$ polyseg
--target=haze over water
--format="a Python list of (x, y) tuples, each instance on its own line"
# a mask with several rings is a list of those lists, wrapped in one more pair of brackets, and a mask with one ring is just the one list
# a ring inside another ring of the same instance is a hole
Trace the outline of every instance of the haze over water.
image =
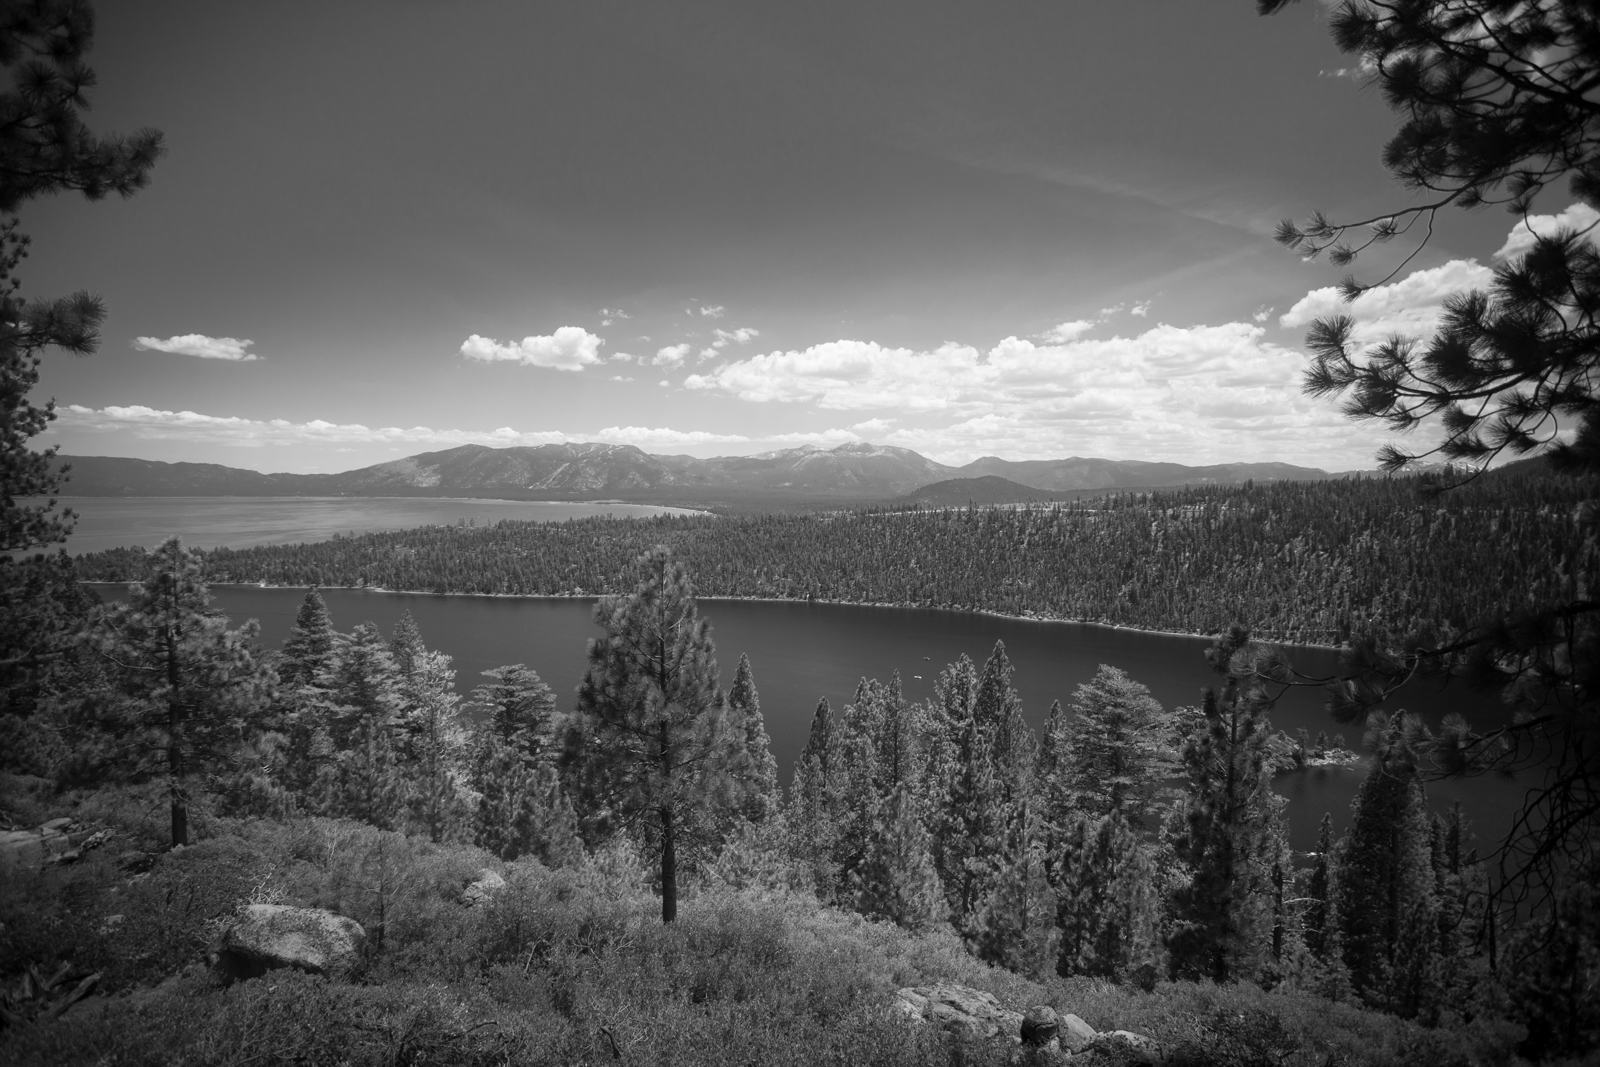
[(505, 520), (553, 521), (600, 516), (624, 518), (696, 513), (688, 509), (610, 502), (549, 502), (459, 498), (370, 497), (65, 497), (59, 499), (80, 516), (66, 548), (75, 554), (131, 545), (153, 546), (177, 532), (188, 546), (201, 548), (232, 547), (324, 541), (341, 534), (358, 534), (464, 522), (482, 525)]

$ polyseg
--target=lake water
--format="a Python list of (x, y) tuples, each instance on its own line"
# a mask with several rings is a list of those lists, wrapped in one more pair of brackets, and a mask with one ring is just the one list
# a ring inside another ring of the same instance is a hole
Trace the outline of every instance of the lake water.
[(504, 519), (550, 521), (599, 516), (630, 517), (696, 513), (686, 509), (622, 503), (536, 502), (469, 498), (357, 497), (66, 497), (58, 498), (80, 516), (66, 547), (75, 554), (131, 545), (154, 546), (175, 533), (182, 534), (185, 544), (198, 548), (233, 547), (325, 541), (337, 534), (364, 533), (457, 523), (490, 524)]
[[(1040, 729), (1053, 699), (1068, 705), (1077, 686), (1090, 680), (1101, 663), (1115, 665), (1146, 685), (1163, 705), (1197, 704), (1203, 688), (1215, 681), (1202, 656), (1208, 640), (1070, 623), (1044, 623), (949, 611), (702, 599), (700, 612), (710, 620), (724, 687), (730, 683), (741, 652), (749, 656), (782, 779), (787, 784), (819, 697), (842, 709), (863, 676), (885, 679), (899, 669), (908, 700), (930, 699), (938, 670), (964, 653), (980, 666), (998, 640), (1004, 641), (1028, 719)], [(538, 672), (569, 708), (585, 668), (587, 638), (601, 634), (592, 622), (594, 599), (460, 596), (331, 589), (322, 591), (338, 630), (367, 620), (389, 632), (404, 610), (412, 612), (428, 645), (453, 655), (459, 693), (467, 694), (488, 668), (521, 661)], [(1348, 822), (1349, 804), (1366, 768), (1315, 768), (1278, 775), (1276, 787), (1290, 798), (1294, 847), (1311, 848), (1322, 813), (1331, 811), (1339, 829)], [(278, 647), (287, 635), (305, 593), (302, 589), (214, 586), (215, 605), (237, 622), (258, 618), (266, 646)], [(1431, 798), (1441, 808), (1458, 798), (1486, 841), (1503, 830), (1522, 795), (1521, 786), (1493, 778), (1432, 785)], [(1473, 722), (1499, 721), (1505, 714), (1498, 701), (1460, 685), (1429, 682), (1409, 685), (1399, 704), (1436, 722), (1447, 711), (1461, 711)], [(1323, 709), (1320, 689), (1298, 689), (1283, 696), (1272, 718), (1278, 728), (1346, 733), (1350, 748), (1360, 750), (1360, 728), (1336, 726)], [(1331, 650), (1296, 650), (1296, 666), (1310, 674), (1330, 673), (1335, 663)], [(124, 596), (122, 586), (96, 586), (103, 596)]]

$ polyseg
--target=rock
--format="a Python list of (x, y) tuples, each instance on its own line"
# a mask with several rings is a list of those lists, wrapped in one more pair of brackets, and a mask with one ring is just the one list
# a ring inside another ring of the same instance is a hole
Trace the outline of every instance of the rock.
[(467, 886), (463, 893), (463, 902), (470, 907), (487, 901), (493, 894), (506, 887), (507, 883), (503, 877), (494, 871), (484, 868), (479, 871), (479, 877)]
[(1070, 1052), (1074, 1053), (1086, 1047), (1096, 1039), (1098, 1033), (1082, 1019), (1074, 1014), (1069, 1013), (1061, 1018), (1059, 1036), (1062, 1046)]
[(38, 867), (71, 850), (73, 844), (65, 830), (73, 821), (68, 818), (58, 818), (45, 823), (35, 830), (16, 830), (0, 833), (0, 869)]
[(1091, 1044), (1091, 1048), (1118, 1048), (1132, 1054), (1135, 1059), (1145, 1064), (1158, 1065), (1164, 1062), (1165, 1057), (1158, 1042), (1147, 1036), (1124, 1030), (1117, 1030), (1100, 1034)]
[(291, 967), (315, 974), (338, 974), (350, 969), (365, 938), (364, 929), (354, 920), (325, 910), (256, 903), (245, 907), (221, 936), (209, 955), (212, 968), (226, 983), (260, 976), (273, 969)]
[(122, 925), (125, 920), (125, 916), (121, 913), (108, 915), (104, 918), (98, 929), (100, 936), (108, 936), (113, 933)]
[(1035, 1047), (1044, 1047), (1059, 1035), (1060, 1020), (1054, 1009), (1048, 1006), (1041, 1005), (1029, 1008), (1023, 1015), (1020, 1026), (1020, 1036), (1023, 1043)]
[(910, 1009), (902, 1008), (915, 1018), (936, 1024), (945, 1031), (980, 1038), (1004, 1038), (1017, 1043), (1021, 1038), (1022, 1014), (1003, 1007), (992, 994), (962, 986), (943, 984), (934, 986), (897, 990), (897, 998)]

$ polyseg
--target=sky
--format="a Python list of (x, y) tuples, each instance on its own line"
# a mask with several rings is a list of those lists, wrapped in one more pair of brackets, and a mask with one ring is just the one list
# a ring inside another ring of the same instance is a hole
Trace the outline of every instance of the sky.
[[(862, 441), (910, 448), (941, 462), (1081, 456), (1203, 463), (1274, 460), (1337, 470), (1368, 468), (1387, 433), (1300, 393), (1306, 327), (1320, 314), (1353, 313), (1369, 341), (1396, 331), (1426, 337), (1448, 293), (1478, 284), (1522, 241), (1502, 211), (1455, 212), (1394, 282), (1343, 306), (1334, 292), (1342, 269), (1302, 260), (1270, 240), (1281, 217), (1375, 217), (1413, 202), (1379, 163), (1396, 119), (1333, 44), (1318, 0), (1260, 19), (1251, 0), (878, 0), (874, 2), (342, 1), (99, 3), (90, 125), (98, 130), (162, 129), (168, 147), (147, 188), (129, 200), (57, 196), (23, 208), (33, 252), (21, 272), (26, 296), (92, 290), (109, 308), (98, 354), (47, 356), (37, 396), (56, 398), (59, 419), (41, 441), (73, 454), (219, 463), (265, 471), (338, 471), (460, 445), (608, 441), (668, 454), (730, 455)], [(1358, 260), (1365, 281), (1384, 277), (1410, 245)], [(1546, 223), (1579, 217), (1556, 197), (1535, 205)]]

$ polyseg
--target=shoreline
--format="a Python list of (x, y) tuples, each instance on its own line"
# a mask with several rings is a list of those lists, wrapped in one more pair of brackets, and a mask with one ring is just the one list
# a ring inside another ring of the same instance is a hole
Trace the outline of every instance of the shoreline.
[[(1094, 620), (1037, 615), (1015, 615), (984, 609), (971, 609), (875, 602), (747, 596), (696, 595), (696, 601), (716, 601), (837, 606), (902, 610), (948, 612), (956, 614), (986, 616), (1011, 621), (1047, 624), (1068, 624), (1159, 636), (1204, 640), (1212, 638), (1215, 634), (1153, 629)], [(611, 593), (555, 593), (549, 594), (450, 592), (395, 589), (373, 586), (319, 585), (319, 589), (425, 596), (496, 598), (502, 599), (597, 600)], [(208, 582), (211, 587), (310, 590), (310, 585), (282, 585), (252, 582)], [(1345, 646), (1263, 638), (1267, 643), (1310, 650), (1338, 651)], [(123, 585), (128, 583), (85, 581), (79, 583), (89, 585)]]

